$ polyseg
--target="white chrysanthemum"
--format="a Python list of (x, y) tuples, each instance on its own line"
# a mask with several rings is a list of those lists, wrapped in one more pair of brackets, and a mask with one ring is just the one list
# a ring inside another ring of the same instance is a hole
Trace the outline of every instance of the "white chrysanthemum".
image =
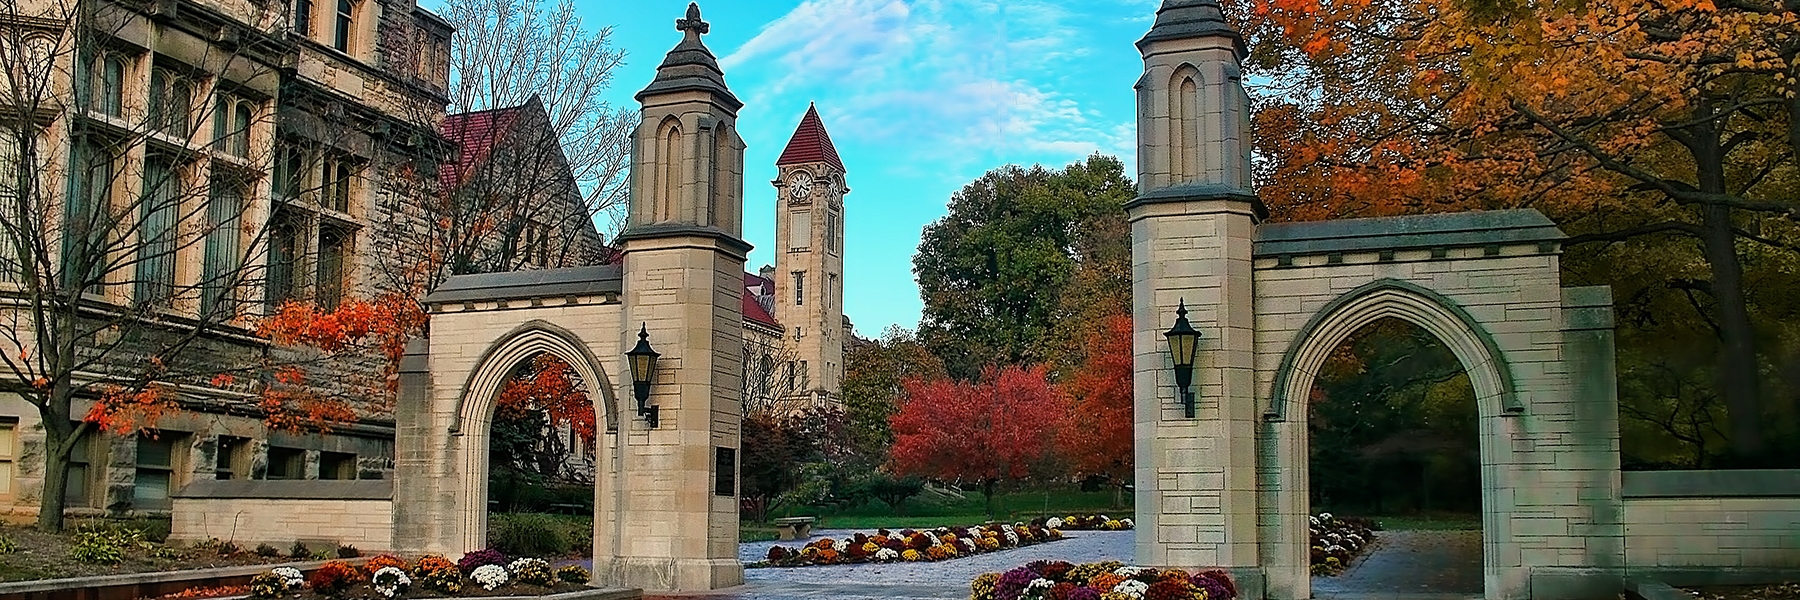
[(507, 582), (509, 577), (505, 568), (498, 565), (489, 564), (476, 568), (469, 576), (485, 589), (491, 591), (496, 589)]
[(522, 569), (529, 568), (534, 566), (548, 568), (548, 562), (539, 558), (520, 558), (509, 564), (506, 568), (510, 574), (517, 575)]
[(839, 539), (832, 544), (833, 549), (841, 554), (847, 551), (849, 544), (847, 540)]
[(1107, 521), (1112, 520), (1106, 515), (1102, 514), (1097, 518), (1101, 521)]
[(1311, 525), (1315, 527), (1321, 524), (1319, 517), (1315, 516), (1309, 516), (1309, 520)]
[(1111, 591), (1115, 593), (1121, 593), (1136, 599), (1141, 599), (1147, 591), (1149, 587), (1146, 583), (1135, 580), (1126, 580), (1116, 585)]
[(1143, 571), (1143, 567), (1131, 566), (1123, 566), (1116, 568), (1113, 572), (1114, 574), (1122, 577), (1129, 578), (1133, 577), (1139, 574)]
[(410, 577), (402, 570), (396, 567), (390, 566), (378, 570), (371, 578), (371, 584), (377, 592), (388, 598), (394, 598), (408, 589), (412, 584)]
[(891, 561), (899, 558), (899, 553), (893, 549), (887, 548), (881, 548), (874, 555), (874, 559), (881, 561)]
[(964, 547), (967, 552), (974, 552), (978, 550), (976, 543), (971, 538), (958, 538), (958, 543)]
[(1057, 529), (1061, 528), (1063, 524), (1063, 520), (1061, 518), (1053, 517), (1046, 522), (1046, 527), (1053, 529)]
[(934, 531), (939, 534), (943, 534), (950, 533), (950, 529), (944, 526), (940, 526)]
[(1333, 519), (1332, 513), (1324, 512), (1320, 513), (1319, 517), (1321, 520), (1329, 522)]
[(1006, 531), (1005, 534), (1009, 546), (1018, 546), (1020, 539), (1017, 533), (1013, 531)]
[(936, 546), (941, 544), (941, 541), (937, 534), (932, 532), (926, 532), (923, 534), (929, 541), (931, 546)]
[(1010, 532), (1014, 531), (1014, 526), (1010, 524), (1002, 524), (1000, 529), (1004, 532)]
[(1328, 554), (1343, 551), (1344, 549), (1343, 547), (1335, 544), (1325, 547), (1325, 550)]
[(283, 580), (283, 584), (287, 589), (294, 590), (301, 589), (304, 585), (305, 579), (303, 574), (297, 569), (290, 567), (278, 567), (271, 570), (270, 572)]
[(1120, 520), (1121, 524), (1126, 528), (1134, 528), (1134, 524), (1133, 520), (1129, 518), (1125, 518)]

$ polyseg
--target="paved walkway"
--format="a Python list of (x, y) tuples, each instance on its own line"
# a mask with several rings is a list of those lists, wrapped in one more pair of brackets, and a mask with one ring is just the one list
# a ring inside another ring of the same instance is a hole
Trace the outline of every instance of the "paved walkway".
[[(745, 586), (703, 594), (676, 596), (646, 596), (650, 599), (712, 600), (803, 600), (828, 598), (850, 600), (960, 600), (968, 598), (968, 582), (981, 573), (1004, 571), (1035, 560), (1064, 560), (1077, 563), (1110, 560), (1132, 563), (1134, 532), (1070, 531), (1066, 540), (938, 563), (869, 563), (850, 565), (747, 569)], [(1312, 578), (1313, 597), (1317, 600), (1448, 600), (1482, 596), (1481, 543), (1479, 531), (1398, 531), (1378, 533), (1375, 546), (1340, 576)], [(746, 562), (762, 560), (771, 544), (795, 546), (796, 542), (741, 543), (740, 558)], [(814, 530), (815, 537), (839, 538), (855, 532), (842, 530)]]
[(1481, 531), (1390, 531), (1377, 533), (1374, 547), (1337, 577), (1312, 577), (1313, 599), (1318, 600), (1335, 600), (1372, 598), (1386, 600), (1419, 600), (1449, 598), (1481, 597), (1483, 589)]
[[(679, 597), (685, 600), (765, 600), (820, 599), (870, 600), (883, 599), (918, 600), (930, 599), (961, 600), (968, 598), (968, 583), (981, 573), (1004, 571), (1037, 560), (1064, 560), (1078, 563), (1111, 560), (1131, 562), (1134, 531), (1071, 531), (1064, 540), (943, 562), (905, 562), (783, 568), (746, 569), (746, 585), (708, 594)], [(747, 562), (761, 560), (770, 546), (782, 542), (741, 543), (739, 556)], [(841, 537), (854, 531), (814, 530), (815, 537)], [(674, 598), (660, 595), (645, 598)], [(781, 544), (795, 546), (795, 541)]]

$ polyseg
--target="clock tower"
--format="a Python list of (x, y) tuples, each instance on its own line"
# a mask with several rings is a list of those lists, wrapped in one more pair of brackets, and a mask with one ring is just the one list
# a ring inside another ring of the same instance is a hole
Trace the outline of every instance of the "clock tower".
[(777, 191), (776, 220), (774, 317), (785, 327), (783, 345), (788, 351), (777, 375), (776, 386), (787, 405), (796, 408), (840, 403), (844, 339), (847, 334), (843, 314), (844, 197), (848, 192), (845, 168), (817, 112), (811, 105), (776, 163), (778, 176), (772, 183)]

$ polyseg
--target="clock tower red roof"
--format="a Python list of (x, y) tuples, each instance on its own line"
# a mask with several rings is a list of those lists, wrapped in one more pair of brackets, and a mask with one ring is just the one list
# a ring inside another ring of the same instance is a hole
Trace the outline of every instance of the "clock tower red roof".
[(810, 104), (808, 110), (803, 117), (790, 141), (776, 162), (777, 166), (814, 162), (824, 162), (834, 167), (841, 172), (847, 172), (814, 106)]

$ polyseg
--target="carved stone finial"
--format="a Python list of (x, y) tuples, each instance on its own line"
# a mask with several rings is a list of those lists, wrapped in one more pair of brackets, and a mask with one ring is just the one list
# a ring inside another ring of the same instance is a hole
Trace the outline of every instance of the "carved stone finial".
[(676, 29), (685, 32), (689, 38), (695, 38), (710, 31), (710, 25), (701, 19), (701, 13), (697, 3), (691, 2), (687, 10), (685, 18), (676, 20)]

